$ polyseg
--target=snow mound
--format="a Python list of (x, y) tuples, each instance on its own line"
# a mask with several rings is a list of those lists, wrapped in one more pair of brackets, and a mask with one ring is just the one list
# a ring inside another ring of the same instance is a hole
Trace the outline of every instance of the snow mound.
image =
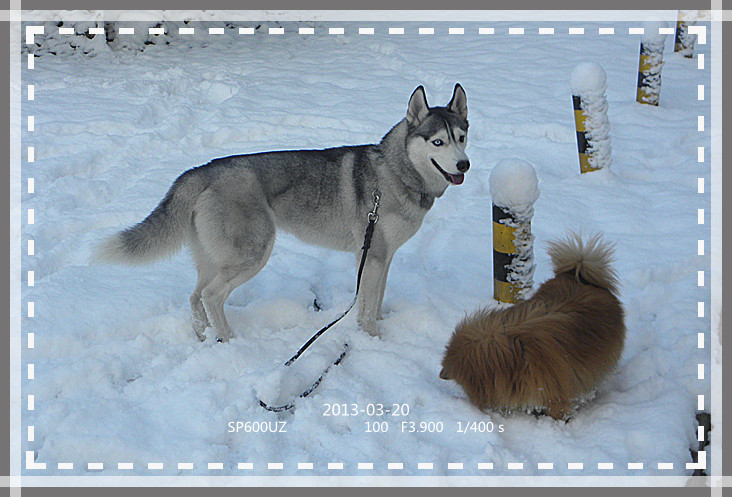
[(605, 72), (601, 65), (595, 62), (587, 62), (577, 65), (571, 74), (570, 81), (573, 95), (582, 96), (589, 94), (600, 94), (605, 93), (607, 77)]
[(539, 196), (538, 179), (534, 167), (526, 161), (519, 159), (503, 159), (493, 169), (489, 178), (491, 196), (494, 204), (501, 207), (512, 208), (527, 207), (533, 205)]

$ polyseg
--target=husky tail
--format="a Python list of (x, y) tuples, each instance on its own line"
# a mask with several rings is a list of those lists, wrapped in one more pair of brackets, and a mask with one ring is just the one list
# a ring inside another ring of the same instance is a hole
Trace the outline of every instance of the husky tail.
[(181, 247), (187, 236), (196, 200), (204, 188), (202, 181), (190, 170), (178, 177), (157, 207), (141, 222), (106, 239), (94, 249), (91, 259), (96, 262), (135, 264), (143, 264), (152, 262), (157, 259), (175, 254)]
[(580, 282), (606, 289), (617, 296), (618, 279), (615, 271), (610, 267), (613, 260), (613, 246), (609, 243), (603, 241), (599, 235), (592, 236), (586, 243), (577, 233), (570, 233), (565, 239), (549, 242), (548, 252), (551, 258), (555, 275), (568, 273), (575, 277)]

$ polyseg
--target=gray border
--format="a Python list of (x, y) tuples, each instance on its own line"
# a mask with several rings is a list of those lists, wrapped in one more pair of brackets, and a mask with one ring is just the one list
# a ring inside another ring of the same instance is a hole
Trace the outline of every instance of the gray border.
[[(4, 50), (2, 59), (3, 75), (7, 74), (3, 81), (4, 94), (9, 97), (9, 55), (8, 50)], [(2, 373), (0, 385), (0, 398), (9, 399), (10, 393), (9, 373), (9, 369), (5, 368)], [(10, 474), (10, 454), (7, 450), (0, 453), (0, 465), (2, 478)], [(1, 148), (6, 151), (10, 150), (9, 122), (3, 122)], [(9, 203), (5, 202), (3, 209), (2, 224), (2, 232), (9, 235)], [(2, 315), (9, 317), (10, 287), (5, 287), (8, 292), (7, 298), (3, 293), (2, 304)], [(7, 21), (0, 24), (0, 40), (9, 40), (10, 32), (10, 25)], [(0, 114), (9, 116), (9, 98), (2, 98), (0, 102)], [(3, 261), (9, 261), (9, 243), (3, 243), (1, 255)], [(1, 411), (0, 418), (4, 426), (9, 427), (9, 411), (5, 409)], [(4, 447), (10, 447), (10, 435), (9, 430), (2, 433), (2, 442)], [(7, 167), (2, 169), (2, 182), (8, 181), (9, 186), (10, 169)], [(5, 356), (8, 364), (10, 351), (8, 338), (4, 343), (7, 351)], [(3, 264), (4, 272), (9, 271), (9, 267)]]
[[(433, 0), (371, 0), (360, 5), (355, 1), (346, 6), (341, 0), (309, 0), (306, 5), (297, 0), (248, 0), (244, 2), (237, 2), (230, 0), (215, 0), (206, 2), (206, 10), (232, 9), (247, 10), (348, 10), (353, 9), (386, 10), (414, 9), (423, 10), (444, 10), (448, 5), (450, 10), (480, 10), (484, 9), (497, 10), (602, 10), (606, 9), (621, 10), (636, 10), (640, 9), (661, 10), (671, 10), (688, 9), (693, 6), (704, 9), (711, 9), (711, 1), (681, 0), (615, 0), (611, 2), (605, 2), (582, 0), (560, 0), (549, 3), (536, 0), (494, 0), (489, 3), (476, 0), (460, 0), (448, 2)], [(66, 0), (61, 6), (58, 1), (48, 0), (27, 0), (22, 3), (24, 9), (35, 9), (42, 10), (63, 8), (69, 10), (99, 10), (101, 5), (109, 5), (111, 9), (141, 10), (152, 9), (151, 2), (143, 0), (127, 0), (121, 8), (119, 2), (104, 0)], [(154, 2), (155, 9), (196, 10), (201, 9), (201, 2), (197, 0), (158, 0)]]
[[(729, 119), (725, 119), (725, 116), (732, 116), (732, 99), (729, 98), (723, 99), (722, 114), (722, 134), (724, 142), (729, 143), (732, 136), (732, 128), (729, 124)], [(729, 22), (723, 22), (722, 31), (723, 41), (722, 46), (722, 50), (732, 54), (732, 24)], [(729, 390), (732, 382), (728, 381), (722, 386), (723, 400), (722, 404), (724, 412), (729, 413), (732, 408), (731, 406)], [(722, 459), (722, 469), (723, 475), (732, 474), (732, 458)], [(728, 67), (722, 67), (722, 75), (723, 81), (728, 81), (732, 80), (732, 68)], [(722, 447), (729, 446), (730, 433), (723, 433)], [(722, 236), (723, 244), (729, 246), (729, 242), (728, 237)], [(725, 210), (722, 203), (722, 215), (726, 217), (730, 213)], [(723, 271), (722, 277), (723, 283), (723, 287), (728, 279)], [(722, 187), (722, 191), (727, 191), (726, 184), (723, 178)], [(724, 9), (724, 2), (720, 4)], [(724, 155), (722, 161), (724, 166)], [(724, 326), (720, 322), (720, 327)]]
[[(317, 497), (373, 497), (375, 493), (386, 491), (386, 495), (397, 495), (401, 497), (428, 497), (443, 496), (447, 493), (461, 497), (487, 497), (494, 490), (483, 488), (456, 489), (452, 487), (434, 488), (355, 488), (351, 489), (328, 487), (310, 487), (305, 489), (295, 488), (248, 488), (244, 489), (228, 488), (218, 488), (214, 490), (206, 490), (206, 494), (218, 497), (248, 497), (264, 495), (268, 496)], [(704, 497), (709, 496), (710, 490), (703, 488), (646, 488), (639, 492), (632, 488), (574, 488), (570, 489), (554, 488), (548, 489), (538, 488), (497, 488), (494, 493), (501, 496), (521, 497), (538, 495), (542, 497), (575, 497), (591, 495), (593, 497), (617, 497), (621, 493), (626, 497), (641, 495), (645, 497)], [(71, 489), (67, 488), (57, 494), (57, 489), (45, 488), (22, 489), (22, 497), (48, 497), (52, 495), (60, 497), (98, 497), (103, 490), (105, 497), (128, 497), (133, 491), (137, 496), (173, 497), (201, 497), (201, 489), (188, 488), (166, 489), (147, 487), (131, 489), (101, 489), (97, 488)]]
[[(586, 495), (591, 491), (593, 496), (616, 496), (620, 492), (636, 495), (666, 496), (683, 495), (708, 495), (711, 490), (703, 488), (568, 488), (502, 488), (501, 495), (540, 495), (557, 496)], [(102, 492), (109, 497), (128, 495), (133, 492), (139, 495), (174, 496), (178, 497), (197, 496), (201, 494), (201, 488), (143, 488), (125, 488), (24, 488), (21, 493), (26, 496), (96, 496)], [(581, 0), (560, 0), (551, 4), (552, 9), (625, 9), (665, 10), (694, 7), (707, 9), (711, 8), (711, 2), (655, 0), (615, 1), (610, 4), (595, 2), (591, 5)], [(299, 495), (325, 496), (347, 493), (351, 496), (358, 497), (372, 494), (375, 489), (359, 488), (347, 488), (267, 489), (249, 488), (245, 490), (216, 488), (207, 492), (215, 496), (241, 495), (243, 491), (250, 495), (290, 493), (295, 492)], [(460, 0), (449, 4), (451, 9), (509, 9), (513, 10), (530, 9), (543, 10), (548, 7), (539, 0), (519, 0), (485, 3), (478, 0)], [(280, 0), (274, 3), (263, 0), (239, 3), (234, 0), (218, 0), (206, 3), (209, 9), (245, 9), (268, 10), (304, 9), (303, 5), (293, 0)], [(119, 8), (113, 0), (78, 0), (61, 4), (49, 0), (28, 0), (21, 5), (25, 9), (88, 9)], [(400, 0), (396, 1), (372, 0), (368, 5), (369, 9), (377, 10), (400, 9), (440, 9), (446, 3), (434, 0)], [(196, 9), (200, 2), (192, 0), (157, 0), (153, 3), (134, 0), (124, 3), (127, 9)], [(485, 496), (487, 489), (467, 488), (454, 489), (438, 488), (399, 488), (399, 495), (418, 495), (423, 496), (442, 495), (447, 491), (470, 496)], [(346, 9), (343, 4), (334, 0), (310, 0), (307, 7), (311, 9)], [(3, 469), (2, 475), (8, 475), (10, 464), (9, 451), (5, 451), (0, 457), (0, 465)], [(6, 367), (2, 375), (2, 393), (9, 399), (9, 371)], [(2, 22), (0, 30), (5, 39), (9, 40), (9, 23)], [(3, 135), (6, 152), (10, 147), (9, 126)], [(0, 413), (0, 418), (9, 426), (8, 409)], [(2, 220), (6, 230), (9, 234), (9, 211)], [(3, 300), (5, 315), (9, 317), (9, 298)], [(727, 115), (732, 105), (728, 100), (723, 107), (723, 115)], [(9, 69), (9, 55), (6, 49), (2, 58), (8, 62), (2, 66)], [(9, 245), (4, 243), (2, 251), (9, 261)], [(728, 467), (732, 462), (723, 461), (723, 473), (728, 474)], [(3, 440), (9, 447), (9, 432), (3, 434)], [(8, 100), (3, 100), (3, 110), (9, 110)], [(21, 495), (18, 491), (2, 493), (2, 495)], [(732, 50), (732, 43), (728, 40), (723, 47)], [(7, 484), (6, 476), (0, 476), (3, 486)], [(3, 174), (9, 178), (9, 170), (6, 166)], [(5, 86), (5, 94), (9, 96), (9, 86)], [(725, 400), (723, 409), (729, 408)], [(727, 69), (722, 76), (727, 79)], [(714, 5), (718, 10), (722, 5)]]

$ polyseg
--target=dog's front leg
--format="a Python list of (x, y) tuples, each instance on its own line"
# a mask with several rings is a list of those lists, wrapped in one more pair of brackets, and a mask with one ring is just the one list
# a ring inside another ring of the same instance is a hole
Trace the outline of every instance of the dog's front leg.
[(382, 296), (382, 284), (385, 271), (387, 267), (386, 262), (383, 257), (372, 256), (369, 252), (363, 271), (359, 291), (359, 307), (358, 322), (361, 327), (372, 336), (380, 336), (379, 326), (378, 328), (377, 320), (380, 309), (380, 299)]
[(376, 318), (379, 320), (383, 319), (382, 310), (383, 301), (385, 293), (385, 289), (390, 265), (393, 257), (393, 252), (387, 256), (382, 273), (380, 288), (380, 292), (378, 298), (378, 302), (377, 313)]

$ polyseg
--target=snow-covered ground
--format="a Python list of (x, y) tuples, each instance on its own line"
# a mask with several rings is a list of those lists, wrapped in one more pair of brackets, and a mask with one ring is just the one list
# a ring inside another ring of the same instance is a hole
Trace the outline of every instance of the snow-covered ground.
[[(461, 23), (464, 35), (447, 35), (454, 23), (331, 23), (316, 25), (314, 35), (299, 35), (295, 23), (281, 23), (285, 34), (218, 36), (199, 31), (193, 38), (207, 42), (149, 46), (143, 53), (97, 50), (95, 57), (67, 55), (37, 57), (32, 71), (23, 62), (23, 121), (34, 115), (35, 131), (23, 130), (23, 152), (34, 146), (35, 160), (22, 166), (22, 208), (34, 210), (35, 222), (22, 227), (23, 305), (34, 302), (34, 317), (23, 319), (22, 371), (34, 364), (34, 379), (22, 378), (24, 451), (32, 451), (45, 470), (22, 469), (28, 475), (556, 475), (689, 475), (690, 448), (696, 444), (697, 396), (709, 397), (710, 310), (700, 320), (696, 303), (709, 301), (710, 250), (698, 256), (698, 240), (709, 241), (710, 167), (697, 161), (698, 147), (709, 147), (709, 126), (698, 132), (698, 115), (711, 121), (709, 100), (697, 100), (698, 84), (710, 88), (710, 44), (696, 46), (706, 66), (674, 54), (672, 36), (667, 37), (660, 107), (635, 104), (639, 37), (627, 32), (641, 23), (552, 23), (555, 35), (538, 35), (542, 23)], [(466, 89), (469, 104), (471, 169), (462, 185), (450, 187), (429, 212), (420, 231), (395, 256), (387, 285), (383, 340), (360, 332), (352, 315), (313, 347), (304, 363), (323, 364), (337, 356), (342, 339), (350, 339), (350, 353), (292, 413), (272, 414), (258, 406), (258, 395), (276, 386), (282, 362), (350, 303), (356, 282), (354, 256), (305, 245), (287, 234), (280, 235), (267, 268), (231, 295), (225, 310), (236, 337), (227, 344), (197, 341), (190, 327), (188, 298), (196, 279), (189, 253), (143, 268), (89, 265), (90, 248), (100, 239), (147, 216), (181, 172), (219, 156), (279, 149), (315, 148), (375, 142), (405, 114), (410, 93), (422, 83), (431, 105), (446, 105), (456, 81)], [(541, 192), (533, 219), (537, 284), (551, 275), (545, 242), (571, 231), (600, 232), (614, 242), (629, 332), (619, 368), (590, 403), (567, 424), (522, 413), (507, 417), (474, 409), (458, 385), (438, 379), (442, 353), (453, 328), (465, 314), (492, 302), (491, 200), (488, 181), (493, 166), (506, 157), (527, 160), (536, 168)], [(605, 170), (580, 176), (569, 77), (577, 63), (598, 61), (607, 73), (612, 165)], [(230, 422), (258, 428), (285, 421), (286, 433), (230, 432)], [(327, 27), (344, 27), (346, 35), (328, 35)], [(406, 415), (378, 414), (378, 404)], [(360, 26), (376, 27), (374, 35), (358, 35)], [(404, 35), (388, 35), (389, 26), (405, 27)], [(598, 27), (615, 27), (614, 35), (598, 35)], [(699, 363), (706, 364), (706, 380), (697, 379)], [(419, 27), (435, 27), (434, 35), (416, 34)], [(485, 24), (496, 29), (493, 35), (477, 34)], [(568, 27), (585, 27), (584, 35), (568, 34)], [(25, 100), (27, 85), (34, 85), (34, 100)], [(706, 273), (706, 286), (698, 287), (698, 271)], [(525, 27), (524, 35), (508, 34), (511, 27)], [(365, 412), (346, 417), (354, 403)], [(705, 209), (706, 223), (698, 224), (698, 209)], [(26, 396), (33, 395), (34, 410), (26, 409)], [(89, 470), (88, 463), (103, 463), (102, 470)], [(27, 255), (28, 240), (34, 240), (34, 255)], [(27, 426), (34, 426), (32, 442), (25, 435)], [(612, 470), (598, 469), (598, 463), (613, 463)], [(387, 463), (403, 463), (402, 469), (388, 469)], [(132, 469), (119, 469), (118, 463), (133, 463)], [(282, 463), (282, 469), (268, 469), (268, 463)], [(323, 310), (312, 308), (316, 296)]]

